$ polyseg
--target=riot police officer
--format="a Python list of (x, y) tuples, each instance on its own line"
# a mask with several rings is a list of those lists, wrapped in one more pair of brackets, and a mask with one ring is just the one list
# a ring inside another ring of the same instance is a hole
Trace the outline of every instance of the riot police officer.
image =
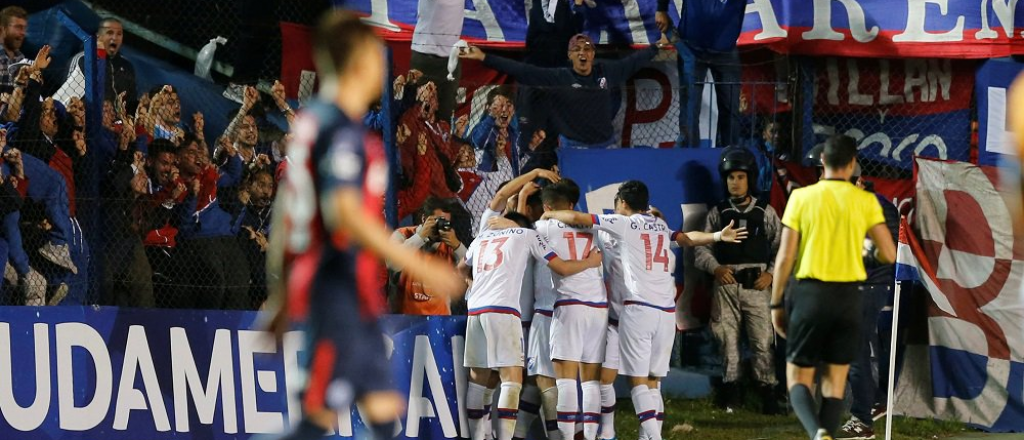
[(780, 241), (781, 220), (766, 199), (759, 199), (751, 195), (759, 174), (756, 159), (750, 151), (739, 146), (725, 149), (719, 162), (719, 172), (728, 192), (728, 196), (711, 209), (707, 217), (705, 231), (716, 231), (733, 221), (737, 227), (746, 227), (749, 235), (742, 243), (715, 243), (713, 247), (696, 247), (696, 267), (715, 276), (710, 326), (723, 358), (723, 382), (720, 404), (731, 410), (738, 400), (737, 382), (740, 377), (740, 345), (741, 325), (745, 329), (752, 358), (754, 380), (758, 383), (764, 414), (776, 414), (780, 410), (773, 391), (776, 380), (773, 358), (773, 333), (769, 304), (773, 268)]

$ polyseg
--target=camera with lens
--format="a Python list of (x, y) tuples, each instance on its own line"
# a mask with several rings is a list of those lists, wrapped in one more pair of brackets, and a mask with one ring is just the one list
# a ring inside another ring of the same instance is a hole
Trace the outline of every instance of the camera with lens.
[(447, 219), (442, 217), (438, 217), (436, 221), (436, 226), (438, 231), (442, 231), (447, 232), (451, 230), (452, 226), (451, 221)]

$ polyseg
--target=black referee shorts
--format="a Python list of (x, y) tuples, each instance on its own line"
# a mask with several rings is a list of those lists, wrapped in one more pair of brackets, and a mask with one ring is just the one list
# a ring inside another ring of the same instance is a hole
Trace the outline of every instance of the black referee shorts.
[(786, 348), (787, 361), (802, 367), (813, 367), (821, 363), (834, 364), (849, 364), (855, 359), (860, 341), (860, 329), (863, 320), (861, 307), (862, 295), (860, 289), (861, 283), (845, 283), (825, 282), (813, 279), (799, 280), (790, 290), (786, 304), (788, 320)]

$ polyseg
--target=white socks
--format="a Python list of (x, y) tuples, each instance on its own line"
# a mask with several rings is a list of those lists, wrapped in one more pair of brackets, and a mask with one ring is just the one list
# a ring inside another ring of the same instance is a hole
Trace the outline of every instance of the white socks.
[(600, 384), (601, 407), (600, 438), (606, 440), (616, 438), (614, 423), (616, 396), (613, 384)]
[(505, 382), (500, 385), (500, 391), (498, 401), (498, 415), (499, 419), (498, 432), (498, 440), (511, 440), (515, 430), (519, 407), (520, 395), (522, 389), (522, 385), (518, 383)]
[(631, 391), (631, 395), (641, 428), (649, 440), (661, 440), (657, 417), (658, 409), (657, 405), (647, 385), (640, 385), (634, 387)]
[(485, 386), (469, 382), (466, 394), (466, 404), (467, 414), (470, 430), (470, 438), (473, 440), (481, 440), (484, 438), (483, 433), (484, 429), (489, 427), (480, 423), (485, 419), (484, 398), (486, 390)]
[(576, 381), (572, 379), (557, 379), (556, 382), (558, 391), (557, 404), (557, 413), (558, 427), (563, 439), (573, 439), (575, 435), (575, 428), (578, 410), (578, 394)]
[(601, 404), (602, 400), (600, 382), (596, 380), (583, 382), (581, 386), (582, 393), (583, 416), (582, 417), (584, 438), (587, 440), (596, 440), (599, 424), (601, 417)]
[(540, 410), (540, 391), (536, 385), (525, 385), (520, 398), (519, 411), (514, 433), (512, 438), (521, 439), (525, 439), (532, 425), (537, 418)]
[[(492, 405), (494, 401), (494, 396), (495, 388), (487, 388), (484, 392), (483, 398), (484, 400), (484, 414), (481, 425), (484, 426), (482, 440), (492, 440), (494, 430), (492, 420)], [(472, 440), (481, 440), (475, 438)]]
[(661, 393), (660, 388), (650, 389), (651, 398), (653, 399), (658, 411), (656, 418), (658, 422), (657, 430), (660, 438), (665, 418), (664, 408), (664, 402), (663, 397)]
[(557, 387), (551, 387), (542, 391), (541, 396), (542, 408), (548, 440), (563, 440), (559, 429), (557, 413), (558, 397), (558, 391)]

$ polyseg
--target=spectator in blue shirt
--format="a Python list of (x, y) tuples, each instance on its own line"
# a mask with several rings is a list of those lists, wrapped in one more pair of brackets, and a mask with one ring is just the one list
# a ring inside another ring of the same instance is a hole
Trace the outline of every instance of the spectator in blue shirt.
[(232, 217), (221, 208), (217, 193), (220, 188), (238, 185), (241, 175), (241, 163), (237, 151), (227, 150), (229, 158), (222, 173), (211, 163), (207, 151), (202, 151), (195, 140), (185, 139), (178, 151), (178, 163), (181, 179), (189, 190), (177, 207), (180, 247), (179, 254), (187, 268), (184, 273), (190, 275), (196, 287), (189, 292), (193, 295), (190, 307), (205, 309), (253, 309), (253, 304), (249, 297), (249, 273), (248, 262), (239, 247), (232, 229)]
[[(740, 62), (736, 44), (741, 31), (747, 0), (686, 0), (680, 13), (680, 20), (675, 30), (679, 38), (677, 44), (682, 101), (688, 104), (681, 106), (679, 146), (696, 147), (700, 144), (699, 119), (703, 86), (709, 69), (713, 76), (718, 108), (718, 146), (737, 145), (740, 138), (740, 119), (739, 106), (741, 71)], [(668, 0), (658, 0), (656, 22), (662, 33), (668, 33), (671, 27), (668, 12)]]
[(511, 175), (518, 175), (520, 154), (518, 146), (516, 142), (519, 137), (519, 131), (514, 119), (515, 109), (507, 90), (502, 87), (497, 87), (488, 92), (487, 99), (487, 110), (476, 126), (471, 130), (470, 139), (475, 150), (482, 152), (477, 169), (484, 172), (493, 172), (511, 166)]

